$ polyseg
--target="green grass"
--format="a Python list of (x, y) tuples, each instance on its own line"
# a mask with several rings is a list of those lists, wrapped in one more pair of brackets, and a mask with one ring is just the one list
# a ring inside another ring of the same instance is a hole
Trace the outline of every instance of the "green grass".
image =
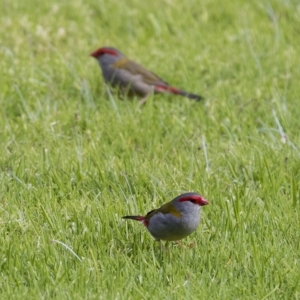
[[(300, 299), (300, 219), (300, 111), (299, 107), (300, 51), (300, 7), (297, 0), (247, 1), (187, 0), (155, 1), (68, 1), (54, 2), (3, 0), (1, 4), (0, 63), (0, 150), (0, 293), (2, 299)], [(199, 104), (184, 98), (162, 95), (153, 96), (141, 110), (137, 104), (138, 99), (126, 101), (108, 99), (97, 63), (88, 54), (103, 45), (115, 46), (131, 58), (146, 66), (174, 85), (204, 96), (206, 100)], [(197, 191), (211, 202), (203, 210), (202, 222), (197, 231), (182, 242), (186, 249), (170, 243), (168, 251), (162, 251), (141, 224), (120, 219), (126, 213), (145, 213), (185, 191)]]

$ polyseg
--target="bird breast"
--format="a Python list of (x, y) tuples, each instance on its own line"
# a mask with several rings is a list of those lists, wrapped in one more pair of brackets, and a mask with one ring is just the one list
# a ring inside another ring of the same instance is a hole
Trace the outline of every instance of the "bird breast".
[(153, 236), (157, 239), (172, 241), (173, 240), (179, 240), (185, 237), (195, 231), (198, 225), (200, 220), (200, 215), (198, 210), (196, 213), (188, 214), (188, 215), (183, 213), (181, 217), (175, 216), (171, 214), (167, 214), (159, 213), (155, 214), (149, 221), (148, 229)]

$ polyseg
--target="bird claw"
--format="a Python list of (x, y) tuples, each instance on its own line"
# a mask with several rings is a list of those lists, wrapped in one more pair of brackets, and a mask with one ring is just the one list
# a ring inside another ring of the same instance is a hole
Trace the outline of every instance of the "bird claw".
[(191, 248), (193, 248), (195, 245), (195, 243), (191, 243), (187, 246), (183, 245), (180, 241), (175, 241), (176, 244), (183, 248), (188, 248), (186, 247)]

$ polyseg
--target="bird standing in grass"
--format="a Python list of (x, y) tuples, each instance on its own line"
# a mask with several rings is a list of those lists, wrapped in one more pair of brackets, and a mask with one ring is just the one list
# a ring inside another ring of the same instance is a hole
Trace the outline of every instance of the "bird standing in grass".
[(179, 89), (171, 86), (155, 74), (134, 61), (130, 60), (118, 50), (112, 47), (103, 47), (89, 54), (93, 57), (97, 59), (102, 71), (103, 76), (106, 82), (110, 84), (112, 87), (116, 87), (130, 96), (133, 95), (137, 95), (143, 97), (140, 103), (144, 103), (150, 93), (166, 93), (179, 95), (198, 101), (202, 99), (202, 97)]
[(197, 193), (186, 193), (177, 197), (171, 201), (163, 205), (159, 208), (151, 211), (145, 216), (125, 216), (122, 218), (136, 220), (142, 222), (156, 240), (177, 241), (184, 238), (196, 230), (200, 221), (200, 212), (202, 206), (209, 204), (210, 203)]

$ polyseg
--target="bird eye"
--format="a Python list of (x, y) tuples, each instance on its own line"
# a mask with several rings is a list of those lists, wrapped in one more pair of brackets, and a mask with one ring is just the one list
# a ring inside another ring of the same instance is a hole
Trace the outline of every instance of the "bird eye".
[(189, 200), (193, 203), (196, 203), (196, 201), (194, 200)]

